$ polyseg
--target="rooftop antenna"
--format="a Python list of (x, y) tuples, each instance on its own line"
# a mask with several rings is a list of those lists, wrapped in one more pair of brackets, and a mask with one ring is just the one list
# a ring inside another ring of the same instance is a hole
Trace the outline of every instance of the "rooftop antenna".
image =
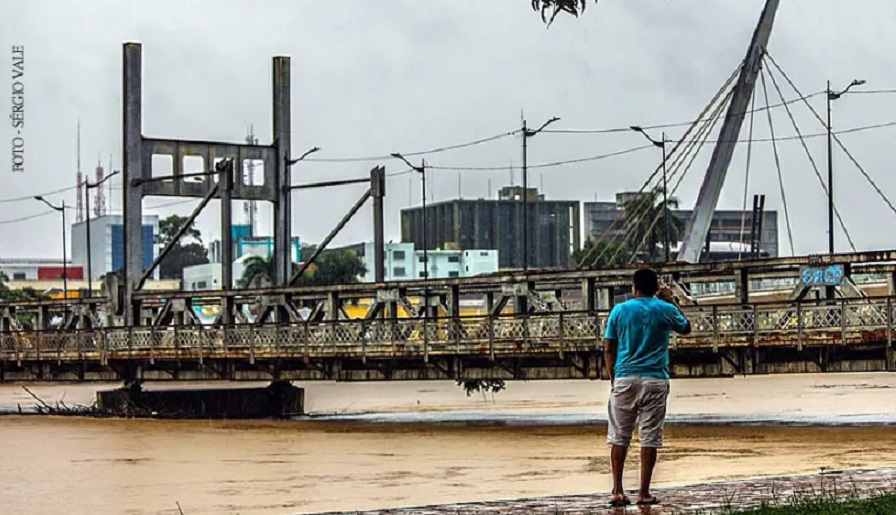
[[(249, 228), (249, 233), (250, 237), (254, 237), (256, 224), (257, 205), (254, 200), (249, 200), (244, 203), (244, 210)], [(258, 145), (258, 140), (254, 134), (254, 127), (251, 123), (248, 128), (248, 133), (245, 140), (248, 145)], [(254, 168), (255, 166), (253, 160), (249, 160), (246, 173), (248, 174), (248, 186), (254, 186)]]
[(76, 221), (80, 223), (84, 220), (83, 192), (84, 188), (83, 179), (81, 168), (80, 139), (80, 117), (78, 117), (77, 126), (76, 149), (77, 156), (76, 161), (77, 165), (76, 182), (76, 189), (77, 193), (76, 204)]

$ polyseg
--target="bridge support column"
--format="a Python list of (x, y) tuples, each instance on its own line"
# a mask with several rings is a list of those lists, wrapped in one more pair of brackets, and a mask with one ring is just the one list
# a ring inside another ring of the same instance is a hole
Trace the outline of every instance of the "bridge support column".
[(597, 299), (595, 293), (595, 278), (587, 278), (582, 280), (581, 288), (582, 290), (581, 296), (582, 300), (582, 310), (589, 312), (594, 312), (597, 308)]
[(749, 298), (750, 282), (747, 269), (743, 268), (735, 272), (735, 297), (740, 304), (749, 304)]

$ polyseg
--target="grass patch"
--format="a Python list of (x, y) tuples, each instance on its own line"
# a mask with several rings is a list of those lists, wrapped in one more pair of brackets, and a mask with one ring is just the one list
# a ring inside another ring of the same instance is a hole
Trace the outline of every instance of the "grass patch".
[(824, 496), (825, 497), (797, 496), (779, 505), (773, 506), (766, 506), (740, 511), (729, 511), (727, 515), (843, 515), (860, 513), (864, 515), (889, 515), (896, 514), (896, 494), (892, 493), (863, 499), (852, 497), (840, 498)]

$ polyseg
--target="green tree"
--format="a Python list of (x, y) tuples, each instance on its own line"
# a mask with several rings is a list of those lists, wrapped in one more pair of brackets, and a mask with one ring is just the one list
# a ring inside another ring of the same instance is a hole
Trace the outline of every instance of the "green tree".
[[(316, 263), (311, 265), (298, 281), (297, 285), (302, 286), (356, 283), (367, 272), (363, 262), (353, 251), (323, 253), (318, 259)], [(249, 287), (260, 277), (265, 277), (270, 280), (273, 276), (273, 257), (261, 257), (253, 256), (245, 261), (243, 272), (239, 281), (241, 287)], [(298, 265), (293, 264), (293, 273), (298, 270)], [(310, 257), (310, 252), (305, 256)]]
[[(179, 243), (174, 247), (160, 264), (160, 278), (165, 279), (183, 279), (183, 269), (190, 266), (201, 264), (205, 264), (209, 262), (207, 250), (202, 244), (202, 239), (200, 231), (191, 225), (184, 234)], [(173, 241), (180, 227), (186, 222), (187, 218), (176, 215), (172, 215), (160, 221), (159, 228), (160, 243), (163, 248)]]
[(14, 302), (45, 299), (48, 297), (40, 292), (32, 288), (28, 287), (20, 289), (11, 289), (8, 285), (9, 278), (0, 271), (0, 301), (9, 302)]
[(669, 234), (669, 243), (670, 247), (682, 239), (684, 228), (684, 221), (676, 215), (680, 200), (674, 197), (669, 197), (664, 205), (662, 188), (658, 187), (633, 198), (624, 205), (625, 217), (625, 235), (629, 250), (634, 254), (645, 255), (649, 260), (654, 261), (661, 259), (665, 232), (664, 221), (664, 211), (668, 212)]
[(606, 240), (600, 240), (594, 241), (589, 237), (584, 243), (582, 248), (574, 251), (571, 255), (571, 261), (574, 266), (600, 266), (624, 264), (627, 263), (630, 255), (626, 249), (621, 249), (620, 245)]

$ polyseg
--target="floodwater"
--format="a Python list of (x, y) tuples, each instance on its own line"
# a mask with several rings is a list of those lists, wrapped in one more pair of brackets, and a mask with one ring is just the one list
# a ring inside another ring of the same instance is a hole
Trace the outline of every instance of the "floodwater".
[[(179, 421), (90, 419), (9, 415), (1, 417), (0, 512), (37, 514), (178, 514), (178, 502), (185, 514), (286, 514), (608, 491), (610, 481), (604, 440), (607, 382), (573, 381), (508, 383), (508, 389), (493, 396), (467, 395), (451, 382), (305, 383), (307, 410), (323, 416), (293, 421)], [(896, 416), (893, 409), (896, 374), (852, 374), (755, 377), (674, 381), (666, 446), (655, 476), (658, 486), (837, 469), (896, 465)], [(47, 402), (90, 403), (96, 390), (113, 385), (35, 385), (30, 389)], [(35, 401), (18, 385), (1, 385), (0, 410), (32, 406)], [(626, 486), (636, 488), (636, 463), (632, 460)], [(164, 388), (184, 385), (149, 385)]]

